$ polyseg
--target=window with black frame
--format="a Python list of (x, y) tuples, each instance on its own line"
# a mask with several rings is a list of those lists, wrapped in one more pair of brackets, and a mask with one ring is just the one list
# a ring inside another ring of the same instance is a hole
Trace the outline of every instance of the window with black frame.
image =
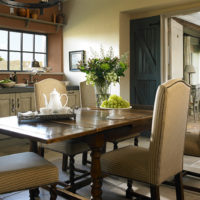
[(31, 71), (31, 65), (34, 60), (38, 61), (40, 65), (40, 67), (46, 67), (47, 65), (47, 35), (43, 34), (36, 33), (32, 33), (9, 30), (0, 29), (0, 59), (1, 57), (0, 66), (0, 71)]

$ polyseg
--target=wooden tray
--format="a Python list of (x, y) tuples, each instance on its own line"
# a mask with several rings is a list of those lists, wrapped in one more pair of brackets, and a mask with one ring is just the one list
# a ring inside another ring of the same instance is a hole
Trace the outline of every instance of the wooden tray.
[(44, 115), (38, 114), (30, 116), (23, 116), (22, 113), (18, 112), (17, 117), (18, 117), (18, 121), (19, 123), (34, 122), (43, 121), (54, 120), (67, 119), (71, 119), (75, 120), (76, 119), (76, 115), (75, 113), (67, 114), (56, 114)]

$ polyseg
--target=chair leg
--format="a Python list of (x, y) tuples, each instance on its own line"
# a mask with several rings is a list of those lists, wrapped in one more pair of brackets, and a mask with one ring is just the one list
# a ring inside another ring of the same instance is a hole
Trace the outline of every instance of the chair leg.
[(75, 175), (74, 170), (75, 172), (74, 161), (74, 156), (70, 156), (70, 162), (69, 171), (70, 175), (69, 173), (70, 177), (70, 184), (72, 189), (70, 190), (73, 192), (75, 192), (75, 189), (73, 188)]
[(138, 146), (138, 137), (135, 137), (134, 140), (134, 145), (137, 146)]
[(151, 197), (152, 200), (160, 200), (160, 196), (159, 187), (158, 185), (150, 185)]
[(183, 189), (182, 176), (182, 172), (178, 173), (176, 176), (175, 174), (175, 178), (176, 192), (176, 196), (177, 200), (184, 200), (184, 193)]
[(29, 193), (30, 200), (34, 200), (36, 199), (34, 198), (39, 196), (39, 189), (37, 188), (33, 188), (35, 189), (31, 189), (30, 188)]
[(40, 149), (38, 151), (40, 156), (44, 157), (44, 148), (42, 147), (37, 148)]
[(50, 200), (56, 200), (57, 196), (56, 189), (56, 184), (52, 184), (54, 185), (51, 185), (50, 192)]
[(113, 142), (114, 148), (113, 146), (113, 150), (119, 149), (118, 148), (118, 142)]
[(83, 152), (82, 157), (82, 165), (86, 165), (87, 163), (87, 153), (89, 152), (85, 151), (87, 152)]
[(67, 171), (68, 163), (68, 156), (65, 154), (63, 154), (62, 165), (62, 169), (63, 171)]
[(102, 153), (106, 153), (106, 144), (105, 142), (102, 148)]
[(132, 199), (133, 190), (132, 187), (132, 179), (127, 179), (127, 187), (126, 194), (126, 198), (131, 199)]
[(67, 171), (68, 163), (68, 156), (67, 155), (63, 153), (62, 167), (63, 172), (64, 171)]

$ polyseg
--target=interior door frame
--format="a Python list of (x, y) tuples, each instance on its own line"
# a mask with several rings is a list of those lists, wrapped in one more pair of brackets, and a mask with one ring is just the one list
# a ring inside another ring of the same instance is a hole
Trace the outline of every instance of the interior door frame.
[[(131, 20), (160, 15), (161, 39), (161, 53), (160, 51), (161, 59), (161, 73), (160, 78), (162, 83), (166, 81), (170, 78), (169, 75), (169, 65), (168, 32), (168, 18), (169, 18), (175, 15), (182, 14), (187, 14), (200, 11), (200, 2), (196, 2), (198, 3), (191, 3), (183, 4), (171, 7), (167, 7), (162, 9), (156, 8), (139, 9), (133, 10), (129, 12), (121, 12), (120, 14), (119, 29), (120, 29), (119, 34), (119, 53), (120, 55), (124, 53), (125, 52), (130, 52), (130, 29), (129, 24)], [(124, 90), (124, 86), (126, 86), (127, 90), (130, 91), (130, 68), (128, 68), (128, 69), (125, 73), (126, 78), (121, 78), (120, 81), (120, 95), (124, 98), (128, 100), (130, 100), (130, 92), (129, 94)]]

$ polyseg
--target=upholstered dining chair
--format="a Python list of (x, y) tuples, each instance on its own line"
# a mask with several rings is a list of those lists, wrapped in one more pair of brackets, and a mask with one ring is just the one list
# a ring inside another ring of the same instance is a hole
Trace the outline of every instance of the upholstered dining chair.
[[(199, 129), (195, 129), (193, 130), (187, 131), (185, 137), (185, 145), (184, 154), (188, 156), (197, 157), (198, 161), (199, 160), (200, 154), (200, 131)], [(194, 170), (184, 162), (184, 166), (183, 168), (185, 173), (184, 174), (184, 175), (188, 175), (196, 177), (200, 177), (200, 173), (198, 171), (200, 170)], [(197, 190), (200, 191), (200, 188), (196, 189), (198, 190), (194, 189), (196, 192)]]
[[(96, 106), (96, 100), (94, 87), (92, 85), (88, 85), (87, 86), (86, 81), (82, 81), (84, 82), (80, 82), (80, 97), (81, 107), (85, 108), (90, 107), (88, 108), (92, 107), (95, 108)], [(131, 136), (127, 136), (119, 139), (111, 139), (107, 142), (109, 142), (113, 143), (113, 149), (117, 149), (118, 147), (118, 143), (128, 139), (132, 138)], [(85, 165), (88, 163), (90, 163), (87, 159), (87, 152), (84, 152), (83, 155), (82, 164)], [(138, 137), (140, 134), (139, 132), (138, 134), (134, 134), (134, 143), (137, 147), (138, 143)], [(135, 107), (137, 108), (140, 109), (144, 106), (139, 105)], [(153, 109), (148, 106), (146, 106), (145, 109)], [(103, 150), (104, 153), (106, 150), (106, 143)]]
[(96, 107), (96, 100), (94, 88), (92, 85), (88, 85), (87, 86), (86, 81), (82, 81), (84, 82), (80, 82), (80, 101), (81, 107)]
[[(133, 146), (130, 146), (113, 151), (102, 155), (101, 160), (101, 170), (107, 174), (114, 175), (146, 183), (150, 185), (151, 197), (152, 200), (156, 200), (160, 199), (159, 189), (159, 185), (169, 178), (175, 175), (176, 189), (176, 196), (178, 200), (183, 200), (184, 196), (182, 184), (183, 157), (185, 133), (186, 129), (188, 108), (190, 91), (190, 87), (183, 81), (178, 79), (173, 79), (159, 86), (157, 90), (153, 113), (151, 135), (149, 148), (145, 148)], [(128, 184), (128, 188), (125, 195), (129, 198), (133, 196), (140, 197), (144, 196), (135, 192), (134, 192), (131, 184)]]
[[(41, 155), (44, 155), (44, 149), (48, 149), (53, 151), (58, 152), (63, 154), (63, 159), (62, 168), (65, 172), (67, 170), (68, 162), (68, 157), (70, 158), (69, 169), (69, 173), (70, 177), (69, 181), (73, 189), (73, 186), (75, 182), (75, 180), (78, 180), (78, 178), (75, 179), (75, 171), (77, 171), (74, 165), (75, 159), (74, 161), (74, 156), (89, 150), (89, 148), (87, 144), (75, 139), (72, 140), (69, 140), (61, 142), (59, 142), (51, 144), (40, 144), (41, 151)], [(61, 94), (67, 94), (66, 87), (64, 83), (58, 80), (50, 78), (48, 78), (36, 83), (35, 84), (35, 91), (36, 109), (39, 111), (41, 107), (44, 107), (45, 105), (43, 94), (45, 94), (47, 98), (48, 101), (50, 92), (52, 92), (54, 88)], [(83, 172), (86, 177), (89, 173), (84, 170), (78, 170), (79, 172)], [(65, 101), (64, 97), (62, 100), (61, 98), (62, 104), (63, 106), (65, 102)], [(75, 188), (73, 191), (75, 192)]]
[(23, 190), (29, 189), (30, 199), (34, 200), (37, 195), (38, 197), (38, 192), (36, 188), (47, 185), (51, 185), (50, 193), (51, 195), (50, 200), (56, 200), (57, 195), (56, 194), (56, 184), (59, 180), (58, 175), (58, 170), (56, 166), (44, 159), (38, 155), (32, 152), (25, 152), (23, 153), (19, 153), (10, 155), (2, 156), (0, 158), (0, 194), (8, 193)]

